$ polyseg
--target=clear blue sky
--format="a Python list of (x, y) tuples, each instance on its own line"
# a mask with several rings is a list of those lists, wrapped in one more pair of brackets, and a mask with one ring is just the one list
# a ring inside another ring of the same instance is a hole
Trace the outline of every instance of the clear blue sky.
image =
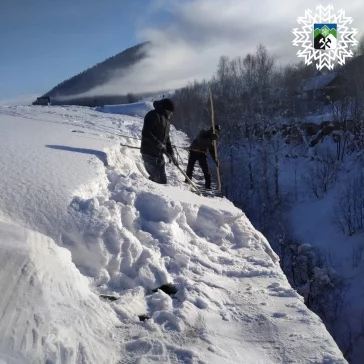
[(0, 99), (14, 98), (25, 94), (43, 94), (60, 82), (122, 51), (127, 48), (141, 42), (136, 37), (136, 30), (146, 18), (148, 12), (149, 0), (0, 0)]

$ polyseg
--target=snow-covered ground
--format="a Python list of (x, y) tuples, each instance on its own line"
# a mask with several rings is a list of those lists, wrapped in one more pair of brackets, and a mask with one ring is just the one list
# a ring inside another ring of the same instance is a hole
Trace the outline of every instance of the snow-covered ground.
[[(0, 359), (7, 363), (210, 363), (347, 363), (319, 318), (307, 309), (298, 295), (289, 285), (279, 266), (278, 259), (263, 236), (255, 230), (243, 212), (224, 199), (198, 197), (182, 182), (184, 178), (173, 165), (167, 164), (168, 186), (160, 186), (149, 181), (137, 149), (122, 147), (119, 143), (137, 147), (143, 120), (137, 117), (103, 113), (88, 108), (74, 107), (1, 107), (0, 112), (0, 277)], [(162, 291), (153, 292), (154, 287), (173, 282), (179, 291), (171, 297)], [(183, 146), (188, 143), (186, 136), (172, 128), (172, 143)], [(149, 319), (140, 322), (138, 315), (149, 315)], [(110, 301), (99, 295), (112, 295), (116, 300)], [(186, 152), (181, 150), (182, 156), (186, 162)]]
[(139, 117), (143, 118), (145, 114), (149, 111), (153, 109), (153, 102), (151, 101), (147, 101), (145, 102), (140, 102), (122, 105), (107, 105), (100, 107), (96, 107), (95, 110), (100, 112), (116, 114), (120, 114)]
[(0, 362), (19, 364), (38, 363), (106, 363), (115, 362), (119, 356), (120, 348), (113, 339), (117, 334), (116, 327), (119, 321), (116, 315), (107, 304), (101, 301), (97, 295), (90, 290), (88, 279), (82, 275), (72, 262), (70, 252), (56, 245), (53, 240), (41, 234), (17, 226), (0, 222), (0, 285), (1, 289), (0, 308)]

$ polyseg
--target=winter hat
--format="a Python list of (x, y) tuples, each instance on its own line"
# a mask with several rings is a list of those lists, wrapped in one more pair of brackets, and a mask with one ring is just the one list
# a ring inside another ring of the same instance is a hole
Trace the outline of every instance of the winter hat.
[(168, 98), (165, 98), (161, 100), (161, 105), (164, 110), (168, 110), (169, 111), (174, 112), (174, 104), (172, 100)]
[[(215, 127), (215, 131), (216, 133), (220, 133), (220, 125), (216, 125)], [(213, 131), (213, 127), (211, 127), (210, 130)]]

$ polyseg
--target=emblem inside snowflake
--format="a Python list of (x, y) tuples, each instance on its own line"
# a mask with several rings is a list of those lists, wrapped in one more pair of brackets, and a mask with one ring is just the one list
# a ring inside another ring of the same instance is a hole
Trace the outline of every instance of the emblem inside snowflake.
[(298, 17), (297, 22), (302, 25), (301, 29), (297, 28), (293, 29), (293, 34), (296, 36), (292, 43), (295, 46), (303, 48), (297, 52), (298, 57), (304, 57), (306, 66), (316, 60), (316, 67), (319, 71), (325, 67), (332, 70), (336, 62), (344, 66), (346, 58), (352, 57), (353, 53), (351, 47), (357, 45), (358, 41), (354, 37), (357, 33), (357, 29), (347, 27), (347, 25), (352, 23), (353, 19), (345, 16), (344, 10), (341, 10), (336, 14), (332, 5), (325, 7), (321, 5), (317, 5), (315, 14), (310, 10), (305, 10), (305, 17)]
[(326, 36), (329, 35), (330, 32), (328, 27), (326, 25), (322, 28), (321, 32), (324, 37), (328, 37)]

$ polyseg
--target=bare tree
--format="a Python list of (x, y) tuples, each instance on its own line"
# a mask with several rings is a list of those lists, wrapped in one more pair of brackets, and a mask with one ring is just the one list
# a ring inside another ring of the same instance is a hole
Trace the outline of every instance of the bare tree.
[(354, 245), (353, 244), (352, 261), (352, 267), (355, 268), (359, 267), (360, 264), (362, 260), (364, 249), (364, 242), (360, 242)]
[(304, 182), (313, 195), (319, 199), (323, 197), (327, 193), (329, 189), (335, 185), (337, 178), (339, 167), (337, 162), (334, 156), (330, 152), (326, 152), (326, 154), (318, 160), (312, 161), (306, 172), (301, 176), (302, 181)]
[(362, 34), (359, 39), (359, 40), (355, 54), (355, 56), (359, 56), (364, 55), (364, 34)]
[(334, 207), (333, 220), (337, 227), (345, 234), (351, 236), (355, 234), (357, 230), (364, 227), (364, 174), (359, 174), (359, 175), (343, 184), (336, 199)]
[(127, 102), (130, 103), (135, 103), (137, 100), (134, 94), (132, 93), (128, 93), (127, 96)]

